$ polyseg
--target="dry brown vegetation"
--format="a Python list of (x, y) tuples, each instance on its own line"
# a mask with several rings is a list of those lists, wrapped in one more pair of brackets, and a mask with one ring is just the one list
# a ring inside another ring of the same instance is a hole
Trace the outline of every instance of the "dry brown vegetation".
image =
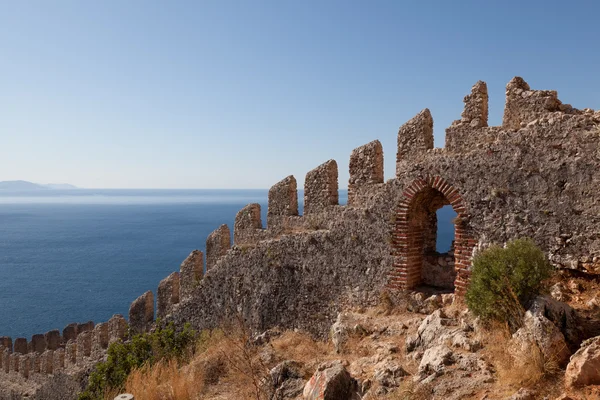
[(535, 343), (531, 343), (527, 352), (521, 352), (517, 358), (509, 351), (511, 335), (507, 324), (495, 323), (488, 327), (482, 336), (485, 346), (483, 350), (486, 357), (495, 368), (496, 372), (495, 393), (502, 396), (509, 396), (521, 388), (532, 388), (540, 393), (553, 394), (559, 394), (562, 387), (561, 377), (562, 372), (555, 359), (546, 357)]

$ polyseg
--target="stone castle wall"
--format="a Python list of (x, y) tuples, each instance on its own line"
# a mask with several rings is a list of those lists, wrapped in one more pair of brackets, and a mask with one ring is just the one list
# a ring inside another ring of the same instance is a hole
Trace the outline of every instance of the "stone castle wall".
[[(521, 237), (531, 237), (547, 254), (556, 267), (577, 269), (590, 273), (600, 273), (600, 197), (596, 194), (600, 183), (600, 112), (577, 110), (559, 101), (556, 92), (531, 90), (522, 78), (514, 78), (507, 86), (503, 126), (488, 127), (488, 94), (485, 82), (477, 82), (465, 99), (463, 115), (446, 130), (446, 148), (433, 149), (433, 117), (427, 108), (399, 128), (395, 177), (384, 183), (383, 149), (377, 140), (355, 149), (350, 156), (350, 175), (347, 207), (338, 205), (338, 166), (332, 159), (306, 174), (304, 193), (305, 215), (299, 215), (296, 179), (290, 175), (270, 188), (266, 228), (261, 220), (260, 205), (251, 203), (238, 212), (233, 229), (233, 243), (228, 225), (222, 225), (207, 237), (206, 256), (195, 249), (177, 271), (160, 282), (156, 297), (157, 314), (163, 321), (190, 322), (195, 329), (213, 328), (233, 317), (241, 316), (255, 332), (276, 326), (303, 329), (324, 338), (339, 310), (348, 305), (375, 304), (383, 291), (410, 290), (434, 281), (435, 268), (444, 268), (444, 288), (464, 294), (469, 280), (471, 258), (479, 248)], [(48, 352), (64, 349), (57, 362), (59, 366), (82, 356), (89, 357), (106, 343), (106, 334), (81, 334), (73, 327), (63, 332), (61, 344), (52, 350), (32, 339), (31, 348), (43, 350), (35, 362), (23, 362), (22, 353), (14, 353), (6, 339), (0, 339), (5, 349), (1, 369), (30, 371), (49, 370)], [(450, 254), (435, 254), (436, 210), (450, 204), (457, 213), (454, 246)], [(131, 304), (128, 323), (133, 333), (150, 330), (155, 320), (154, 293), (146, 292)], [(57, 343), (51, 334), (45, 343)]]

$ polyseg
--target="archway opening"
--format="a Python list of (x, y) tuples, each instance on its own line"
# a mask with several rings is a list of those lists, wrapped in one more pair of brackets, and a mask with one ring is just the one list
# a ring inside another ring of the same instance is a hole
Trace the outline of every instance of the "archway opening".
[[(453, 291), (456, 274), (454, 258), (453, 234), (454, 228), (451, 221), (456, 214), (452, 209), (450, 202), (443, 193), (436, 189), (427, 186), (413, 197), (408, 212), (408, 241), (409, 266), (414, 272), (416, 280), (416, 286), (420, 286), (422, 290), (428, 290)], [(440, 233), (446, 235), (440, 238)], [(442, 250), (446, 247), (446, 251)]]

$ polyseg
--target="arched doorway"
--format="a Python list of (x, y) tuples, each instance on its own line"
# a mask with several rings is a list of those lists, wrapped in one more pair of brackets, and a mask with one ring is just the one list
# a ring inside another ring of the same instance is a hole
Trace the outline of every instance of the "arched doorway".
[[(394, 266), (389, 278), (389, 285), (394, 288), (410, 290), (422, 285), (436, 286), (442, 289), (453, 290), (460, 294), (464, 293), (468, 280), (472, 251), (476, 243), (466, 223), (467, 217), (465, 205), (459, 192), (438, 175), (433, 177), (419, 178), (412, 182), (403, 193), (403, 199), (398, 206), (394, 228)], [(437, 233), (437, 220), (436, 211), (446, 205), (451, 205), (457, 215), (455, 220), (454, 247), (445, 257), (452, 257), (445, 265), (441, 262), (435, 264), (441, 255), (436, 251)]]

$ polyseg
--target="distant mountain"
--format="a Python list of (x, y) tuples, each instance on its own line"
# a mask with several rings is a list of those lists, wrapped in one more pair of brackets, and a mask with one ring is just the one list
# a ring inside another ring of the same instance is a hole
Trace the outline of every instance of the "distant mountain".
[(68, 189), (79, 189), (75, 186), (70, 184), (46, 184), (41, 186), (51, 189), (59, 189), (63, 190)]
[(78, 189), (74, 186), (69, 184), (51, 184), (43, 185), (21, 180), (15, 181), (0, 181), (0, 190), (13, 191), (26, 191), (54, 189)]

